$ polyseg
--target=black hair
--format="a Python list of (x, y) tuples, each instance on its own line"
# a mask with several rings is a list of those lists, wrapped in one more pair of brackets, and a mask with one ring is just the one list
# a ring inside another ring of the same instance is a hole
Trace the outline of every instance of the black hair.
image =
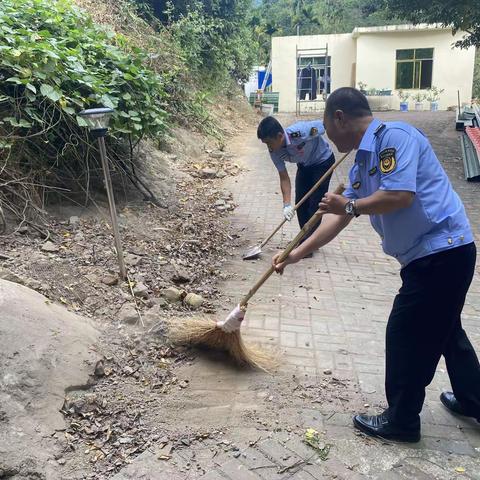
[(337, 89), (328, 96), (325, 109), (325, 115), (331, 118), (336, 110), (342, 110), (347, 115), (357, 118), (360, 117), (371, 116), (372, 114), (368, 101), (365, 95), (355, 88), (347, 87), (343, 87)]
[(278, 120), (271, 116), (263, 118), (258, 126), (257, 131), (257, 135), (258, 139), (263, 140), (269, 138), (273, 139), (277, 137), (278, 133), (283, 133), (284, 131), (282, 126)]

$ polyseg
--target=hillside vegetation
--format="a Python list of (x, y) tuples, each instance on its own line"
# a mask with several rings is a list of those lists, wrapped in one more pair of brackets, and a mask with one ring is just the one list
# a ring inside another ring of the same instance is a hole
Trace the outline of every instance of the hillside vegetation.
[(65, 189), (87, 195), (99, 174), (98, 155), (88, 138), (84, 123), (78, 114), (82, 109), (105, 105), (115, 109), (111, 124), (110, 149), (117, 171), (131, 179), (134, 174), (134, 148), (142, 138), (160, 139), (173, 124), (184, 124), (220, 138), (223, 133), (208, 111), (214, 95), (222, 95), (237, 88), (236, 82), (246, 76), (253, 62), (255, 49), (251, 50), (247, 38), (250, 34), (245, 19), (236, 24), (243, 12), (239, 6), (228, 19), (212, 18), (199, 7), (175, 16), (175, 7), (168, 8), (169, 21), (163, 24), (147, 7), (125, 0), (101, 3), (84, 0), (4, 0), (0, 4), (0, 119), (0, 160), (4, 167), (1, 171), (0, 213), (13, 214), (24, 222), (35, 222), (51, 192), (65, 196)]

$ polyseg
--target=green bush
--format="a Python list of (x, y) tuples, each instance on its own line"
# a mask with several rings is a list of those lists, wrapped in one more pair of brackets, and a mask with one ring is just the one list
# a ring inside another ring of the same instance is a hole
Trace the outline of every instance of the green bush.
[[(165, 129), (165, 94), (162, 79), (144, 66), (145, 56), (139, 49), (134, 49), (133, 55), (126, 53), (116, 45), (128, 44), (127, 38), (99, 29), (85, 13), (72, 6), (68, 0), (2, 0), (0, 7), (0, 58), (2, 114), (2, 130), (21, 129), (20, 134), (28, 135), (29, 131), (38, 131), (51, 125), (51, 119), (61, 122), (84, 108), (101, 105), (116, 109), (112, 123), (112, 131), (116, 134), (132, 134), (135, 138), (144, 135), (154, 136)], [(9, 110), (13, 114), (6, 116)]]
[(25, 212), (32, 208), (39, 213), (48, 192), (62, 188), (61, 192), (82, 193), (88, 198), (91, 189), (101, 178), (97, 152), (88, 138), (84, 120), (77, 115), (82, 109), (100, 106), (115, 108), (111, 121), (110, 152), (116, 172), (128, 178), (138, 187), (139, 181), (134, 174), (132, 148), (144, 136), (155, 137), (165, 131), (167, 114), (165, 108), (168, 97), (162, 77), (147, 67), (149, 59), (142, 50), (132, 45), (126, 37), (103, 29), (96, 25), (86, 13), (74, 6), (67, 0), (2, 0), (0, 4), (0, 157), (3, 167), (0, 171), (0, 215), (2, 208), (26, 221)]

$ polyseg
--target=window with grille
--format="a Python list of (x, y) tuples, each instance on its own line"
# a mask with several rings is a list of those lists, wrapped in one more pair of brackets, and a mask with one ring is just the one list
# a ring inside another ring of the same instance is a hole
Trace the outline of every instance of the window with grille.
[(404, 49), (396, 51), (396, 89), (426, 89), (432, 87), (433, 59), (433, 48), (423, 48), (419, 49)]

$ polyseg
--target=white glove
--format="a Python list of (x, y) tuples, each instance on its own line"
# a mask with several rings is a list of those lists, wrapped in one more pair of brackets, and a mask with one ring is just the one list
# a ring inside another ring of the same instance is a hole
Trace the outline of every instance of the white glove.
[(227, 333), (231, 333), (240, 329), (242, 321), (243, 321), (245, 314), (244, 310), (238, 304), (231, 313), (227, 317), (224, 321), (217, 322), (217, 326)]
[(289, 204), (285, 204), (283, 208), (283, 214), (286, 220), (290, 221), (294, 218), (295, 212), (294, 208)]

